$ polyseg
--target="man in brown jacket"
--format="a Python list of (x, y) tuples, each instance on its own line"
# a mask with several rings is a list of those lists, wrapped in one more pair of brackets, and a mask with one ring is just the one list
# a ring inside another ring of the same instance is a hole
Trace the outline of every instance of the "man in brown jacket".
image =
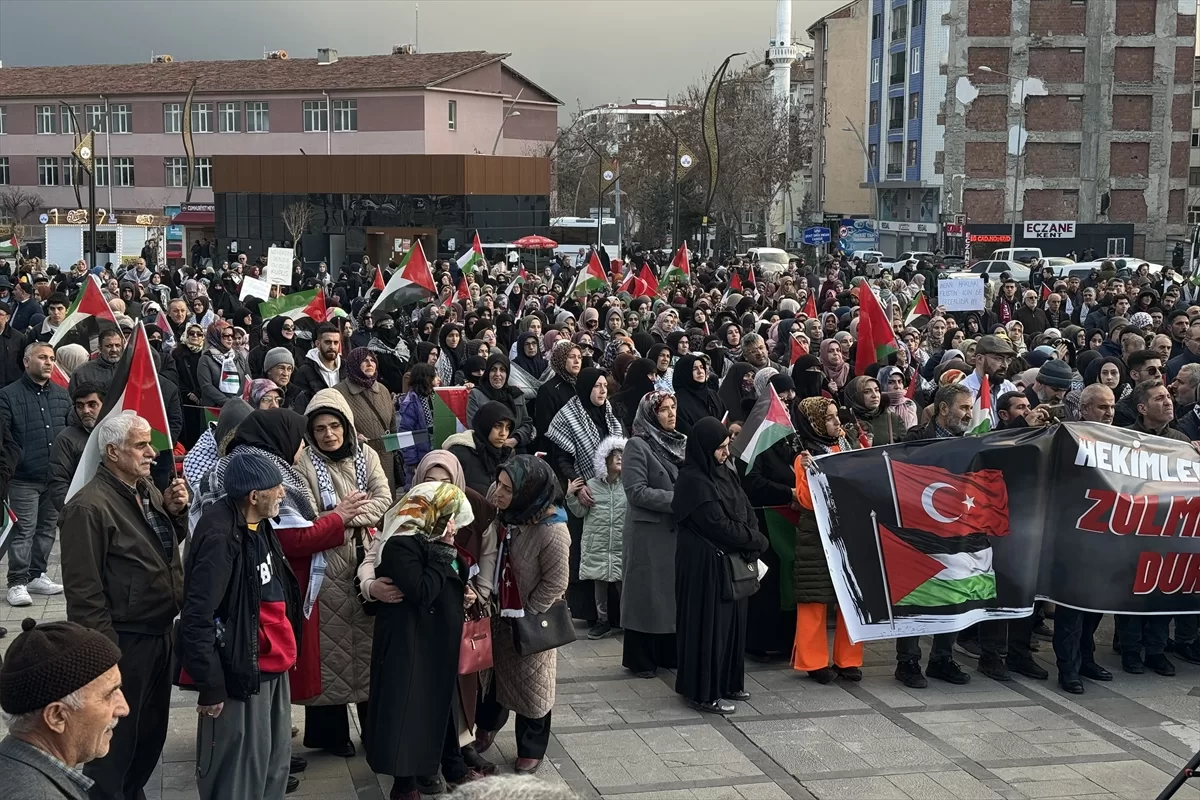
[(186, 535), (188, 492), (182, 479), (174, 479), (163, 495), (148, 478), (156, 453), (147, 421), (129, 412), (108, 416), (95, 429), (102, 461), (94, 477), (67, 502), (61, 515), (63, 571), (69, 620), (103, 633), (120, 647), (122, 687), (130, 708), (128, 717), (116, 726), (108, 755), (85, 766), (85, 774), (95, 782), (90, 793), (92, 800), (133, 800), (141, 794), (155, 768), (167, 736), (172, 672), (172, 626), (183, 600), (182, 562), (178, 544)]

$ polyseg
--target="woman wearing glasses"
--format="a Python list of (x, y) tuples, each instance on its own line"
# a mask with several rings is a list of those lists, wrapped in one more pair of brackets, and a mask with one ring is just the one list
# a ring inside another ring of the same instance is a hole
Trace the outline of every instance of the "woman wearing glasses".
[(277, 316), (266, 320), (262, 328), (261, 342), (249, 351), (248, 362), (250, 374), (256, 377), (266, 376), (265, 359), (268, 352), (277, 347), (285, 347), (295, 357), (297, 353), (297, 344), (295, 338), (295, 326), (293, 320), (287, 317)]
[(184, 430), (183, 443), (190, 448), (204, 432), (205, 420), (202, 411), (195, 410), (204, 405), (201, 398), (202, 392), (198, 379), (199, 365), (204, 349), (205, 337), (203, 328), (198, 323), (188, 323), (179, 342), (172, 351), (169, 362), (164, 368), (163, 373), (179, 387), (182, 405), (193, 407), (190, 411), (184, 412)]
[(248, 368), (245, 360), (234, 349), (234, 334), (232, 326), (219, 319), (210, 325), (205, 336), (205, 350), (198, 363), (197, 374), (202, 404), (206, 406), (221, 407), (231, 398), (241, 396), (247, 379)]

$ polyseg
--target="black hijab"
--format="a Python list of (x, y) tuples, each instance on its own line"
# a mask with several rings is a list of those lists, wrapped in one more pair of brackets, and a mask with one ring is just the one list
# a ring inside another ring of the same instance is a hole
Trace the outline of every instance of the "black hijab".
[(737, 521), (748, 522), (746, 508), (748, 504), (736, 473), (728, 464), (719, 464), (715, 458), (715, 450), (730, 436), (726, 427), (717, 418), (707, 417), (696, 422), (687, 438), (685, 461), (680, 469), (672, 502), (672, 511), (676, 522), (682, 521), (706, 501), (715, 500), (720, 503), (726, 515)]
[(796, 402), (811, 397), (821, 396), (827, 389), (828, 379), (824, 372), (810, 371), (814, 367), (821, 367), (821, 362), (815, 355), (807, 354), (798, 359), (792, 366), (791, 375), (796, 391)]
[(661, 373), (657, 373), (657, 360), (660, 354), (664, 351), (671, 352), (671, 351), (667, 344), (659, 343), (651, 347), (650, 347), (646, 357), (656, 365), (656, 375), (665, 375), (665, 371)]
[(692, 427), (701, 419), (708, 417), (720, 418), (725, 412), (725, 406), (715, 392), (708, 386), (707, 382), (696, 382), (692, 374), (695, 363), (707, 361), (702, 355), (689, 354), (681, 357), (674, 370), (672, 382), (677, 402), (677, 430), (686, 435), (690, 434)]
[[(306, 415), (307, 419), (306, 430), (310, 444), (331, 461), (341, 461), (354, 456), (357, 434), (347, 418), (338, 408), (323, 406), (318, 408), (314, 408), (311, 413)], [(336, 451), (324, 451), (318, 445), (312, 430), (315, 418), (325, 414), (335, 416), (341, 423), (343, 430), (343, 443)]]
[(472, 421), (472, 431), (476, 451), (490, 479), (494, 478), (498, 471), (500, 464), (513, 453), (509, 447), (496, 448), (490, 442), (489, 435), (493, 427), (500, 422), (508, 421), (511, 427), (515, 427), (515, 420), (513, 414), (505, 404), (498, 402), (488, 402), (477, 410)]
[(742, 409), (743, 400), (755, 398), (753, 386), (748, 390), (743, 387), (744, 378), (748, 374), (752, 376), (757, 370), (751, 365), (745, 362), (736, 362), (730, 366), (729, 371), (721, 383), (718, 396), (724, 407), (729, 413), (729, 422), (743, 422), (746, 416)]
[[(477, 386), (482, 382), (486, 382), (487, 378), (486, 372), (487, 368), (485, 359), (479, 356), (470, 356), (462, 361), (460, 367), (464, 381), (470, 382)], [(482, 372), (482, 378), (477, 374)]]
[(496, 315), (495, 320), (496, 341), (498, 346), (507, 353), (511, 345), (514, 327), (514, 318), (512, 314), (506, 311), (501, 311)]
[(418, 364), (428, 363), (429, 356), (435, 349), (440, 352), (440, 348), (437, 344), (427, 341), (417, 341), (415, 348), (415, 353), (413, 363)]
[(638, 358), (629, 366), (620, 390), (613, 396), (613, 400), (621, 409), (620, 413), (621, 419), (627, 430), (630, 430), (641, 398), (654, 390), (654, 376), (656, 372), (655, 363), (646, 358)]
[(288, 464), (293, 464), (306, 432), (307, 424), (306, 418), (298, 413), (289, 409), (272, 408), (260, 410), (256, 409), (238, 426), (237, 431), (226, 451), (232, 451), (237, 445), (247, 445), (263, 450), (276, 456)]
[(607, 379), (603, 370), (593, 367), (581, 369), (576, 379), (575, 386), (576, 394), (584, 411), (596, 427), (601, 439), (614, 434), (619, 434), (619, 431), (610, 431), (607, 424), (606, 403), (598, 406), (591, 401), (591, 392), (601, 378)]
[[(511, 373), (509, 360), (506, 356), (499, 354), (493, 354), (486, 360), (484, 378), (475, 388), (491, 401), (503, 403), (511, 409), (514, 405), (515, 399), (521, 395), (520, 389), (508, 385), (508, 377)], [(505, 375), (505, 385), (498, 389), (494, 388), (491, 384), (490, 375), (493, 368), (498, 365), (503, 368)]]
[[(467, 349), (467, 340), (462, 326), (456, 323), (445, 323), (440, 330), (438, 336), (441, 354), (448, 359), (453, 371), (461, 371), (461, 364), (466, 359)], [(459, 333), (459, 342), (457, 347), (451, 349), (446, 343), (447, 336), (455, 330)]]
[(532, 338), (536, 343), (538, 335), (530, 331), (524, 331), (517, 337), (516, 354), (512, 362), (526, 372), (536, 380), (544, 373), (547, 367), (547, 363), (540, 351), (537, 355), (529, 356), (524, 353), (524, 343)]

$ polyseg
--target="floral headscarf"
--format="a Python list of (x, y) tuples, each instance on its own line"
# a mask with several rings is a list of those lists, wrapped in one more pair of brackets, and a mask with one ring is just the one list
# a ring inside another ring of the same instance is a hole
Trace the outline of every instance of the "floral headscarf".
[(579, 350), (579, 346), (568, 340), (561, 340), (556, 342), (550, 352), (549, 361), (550, 366), (554, 373), (569, 383), (573, 385), (575, 381), (574, 377), (569, 375), (565, 370), (567, 356), (571, 349)]
[(509, 525), (528, 525), (538, 521), (546, 509), (561, 502), (562, 492), (558, 479), (547, 462), (533, 455), (517, 455), (508, 459), (500, 466), (500, 470), (507, 473), (514, 488), (512, 498), (507, 508), (499, 512), (500, 520)]
[(420, 535), (435, 541), (444, 535), (447, 522), (453, 520), (457, 527), (464, 527), (474, 522), (474, 514), (464, 492), (452, 483), (438, 482), (428, 482), (415, 485), (385, 514), (380, 539), (380, 549), (390, 536), (411, 536)]

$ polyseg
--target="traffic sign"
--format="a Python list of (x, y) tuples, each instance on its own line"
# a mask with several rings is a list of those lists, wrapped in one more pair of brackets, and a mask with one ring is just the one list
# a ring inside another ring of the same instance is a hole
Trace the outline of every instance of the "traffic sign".
[(811, 227), (804, 230), (802, 234), (802, 240), (804, 244), (814, 246), (828, 244), (831, 240), (831, 234), (829, 229), (825, 227)]

